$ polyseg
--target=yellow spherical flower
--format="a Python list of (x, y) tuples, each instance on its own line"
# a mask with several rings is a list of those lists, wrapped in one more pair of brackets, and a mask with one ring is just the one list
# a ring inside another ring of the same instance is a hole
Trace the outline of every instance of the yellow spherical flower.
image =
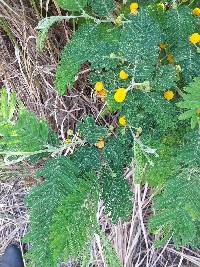
[(121, 70), (119, 74), (120, 79), (124, 80), (128, 79), (129, 76), (128, 73), (127, 73), (123, 70)]
[(102, 82), (97, 82), (95, 85), (95, 91), (99, 92), (100, 91), (104, 89), (104, 83)]
[(173, 64), (174, 62), (174, 57), (172, 53), (169, 53), (167, 56), (167, 60), (169, 64)]
[(119, 124), (123, 126), (126, 126), (127, 124), (126, 117), (125, 116), (121, 116), (120, 118), (119, 116)]
[(170, 90), (167, 90), (164, 94), (164, 98), (169, 101), (173, 99), (174, 97), (174, 92)]
[(104, 148), (105, 146), (105, 141), (102, 139), (101, 139), (96, 143), (96, 147), (100, 149)]
[(138, 3), (136, 2), (134, 2), (130, 4), (130, 9), (131, 13), (136, 13), (139, 7)]
[(115, 93), (114, 96), (115, 101), (120, 103), (124, 101), (126, 97), (126, 93), (127, 95), (126, 90), (125, 88), (118, 88)]
[(162, 49), (166, 49), (167, 48), (167, 44), (163, 43), (160, 43), (159, 47)]
[(189, 41), (193, 44), (196, 44), (200, 42), (200, 34), (198, 33), (194, 33), (189, 37)]
[(196, 16), (200, 16), (200, 8), (197, 7), (193, 9), (192, 14)]

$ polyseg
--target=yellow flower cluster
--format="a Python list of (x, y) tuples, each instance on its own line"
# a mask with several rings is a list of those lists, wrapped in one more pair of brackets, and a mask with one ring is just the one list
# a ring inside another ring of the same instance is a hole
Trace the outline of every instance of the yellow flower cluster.
[(195, 44), (200, 43), (200, 34), (198, 33), (194, 33), (189, 37), (189, 41), (193, 44)]
[(102, 149), (105, 147), (105, 143), (104, 139), (101, 139), (95, 144), (97, 148)]
[(174, 97), (174, 92), (170, 90), (167, 90), (164, 94), (164, 98), (169, 101), (173, 99)]
[(118, 122), (119, 120), (119, 124), (123, 126), (126, 126), (127, 124), (126, 117), (124, 116), (120, 116)]
[(106, 90), (103, 82), (97, 82), (95, 85), (95, 90), (97, 95), (101, 97), (105, 97), (107, 93), (107, 90)]
[(193, 9), (192, 14), (196, 16), (200, 16), (200, 8), (197, 7)]
[(127, 93), (125, 88), (119, 88), (117, 89), (116, 90), (116, 91), (114, 95), (114, 98), (116, 102), (121, 103), (125, 100), (126, 96)]
[(130, 4), (130, 10), (132, 14), (137, 14), (139, 7), (138, 3), (136, 2), (134, 2)]
[(97, 82), (95, 85), (95, 91), (98, 92), (104, 89), (104, 83), (102, 82)]
[[(99, 81), (95, 83), (95, 88), (94, 88), (97, 95), (101, 97), (105, 97), (106, 96), (108, 92), (105, 88), (105, 86), (103, 82)], [(124, 101), (126, 97), (126, 93), (127, 93), (125, 88), (117, 88), (115, 91), (114, 98), (116, 102), (120, 103)], [(128, 73), (126, 71), (122, 70), (119, 73), (119, 78), (123, 80), (127, 80), (129, 77)]]
[(159, 47), (162, 49), (166, 49), (167, 48), (167, 44), (163, 43), (160, 43)]
[(128, 73), (127, 73), (123, 70), (121, 70), (119, 74), (120, 79), (124, 80), (128, 79), (129, 76)]

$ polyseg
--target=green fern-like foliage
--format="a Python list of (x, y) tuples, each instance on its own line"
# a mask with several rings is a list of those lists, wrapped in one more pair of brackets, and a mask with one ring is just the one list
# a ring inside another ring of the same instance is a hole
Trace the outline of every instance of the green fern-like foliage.
[(131, 125), (137, 128), (141, 127), (143, 132), (142, 131), (142, 136), (145, 144), (148, 138), (149, 140), (149, 135), (153, 136), (154, 134), (158, 136), (163, 134), (170, 129), (176, 128), (177, 118), (177, 110), (172, 103), (166, 101), (163, 97), (162, 93), (156, 92), (143, 92), (138, 90), (135, 92), (130, 92), (127, 99), (121, 107), (121, 114), (126, 114), (127, 120)]
[(131, 16), (129, 19), (132, 21), (126, 25), (123, 29), (121, 33), (120, 44), (119, 42), (120, 48), (120, 52), (127, 61), (134, 66), (133, 70), (133, 74), (136, 81), (143, 81), (147, 80), (151, 77), (155, 67), (158, 58), (160, 38), (161, 34), (159, 27), (151, 18), (145, 10), (141, 10), (137, 16)]
[(14, 124), (6, 124), (2, 127), (0, 131), (1, 137), (0, 143), (1, 151), (16, 152), (26, 152), (24, 153), (31, 152), (37, 152), (45, 148), (49, 145), (55, 144), (54, 145), (58, 144), (58, 140), (56, 136), (48, 126), (46, 122), (37, 118), (32, 112), (30, 112), (23, 107), (19, 110), (19, 116), (17, 120)]
[(172, 10), (167, 13), (166, 22), (164, 27), (165, 33), (165, 38), (167, 42), (170, 46), (169, 50), (174, 56), (176, 64), (180, 65), (181, 69), (181, 73), (182, 77), (185, 82), (191, 82), (193, 78), (200, 75), (199, 68), (200, 61), (200, 57), (197, 52), (197, 48), (189, 42), (189, 38), (194, 32), (198, 32), (199, 27), (199, 23), (198, 19), (191, 15), (191, 8), (184, 6), (173, 10)]
[(199, 114), (200, 112), (200, 77), (196, 77), (193, 82), (191, 82), (188, 86), (184, 88), (184, 94), (182, 95), (183, 99), (183, 100), (178, 103), (177, 102), (177, 106), (181, 108), (187, 110), (179, 116), (180, 121), (181, 120), (184, 120), (191, 119), (191, 128), (193, 128), (197, 125), (199, 124), (200, 120)]
[(100, 126), (96, 124), (94, 118), (92, 117), (87, 116), (82, 122), (78, 124), (78, 128), (81, 136), (84, 137), (85, 140), (90, 143), (93, 144), (97, 143), (97, 141), (105, 137), (107, 133), (107, 131), (105, 127)]
[[(134, 71), (138, 80), (144, 80), (150, 77), (154, 69), (158, 55), (159, 49), (160, 35), (159, 26), (143, 11), (136, 17), (130, 17), (130, 21), (124, 29), (114, 27), (111, 25), (100, 24), (100, 25), (91, 24), (83, 26), (76, 32), (72, 38), (71, 43), (66, 46), (61, 57), (61, 61), (57, 70), (56, 80), (57, 88), (60, 93), (64, 93), (66, 89), (66, 85), (70, 85), (74, 82), (75, 76), (83, 63), (87, 61), (91, 63), (93, 69), (101, 70), (102, 68), (109, 69), (115, 67), (121, 58), (122, 62), (125, 60), (136, 66)], [(80, 44), (82, 44), (82, 48), (80, 50)], [(145, 64), (145, 68), (141, 67)]]
[(174, 52), (175, 60), (180, 64), (181, 68), (181, 74), (183, 78), (186, 83), (192, 82), (192, 81), (195, 77), (200, 76), (200, 72), (199, 68), (200, 62), (200, 56), (198, 52), (197, 54), (197, 48), (188, 44), (189, 45), (178, 46), (175, 50)]
[(30, 254), (30, 258), (34, 264), (35, 264), (39, 267), (56, 266), (58, 258), (55, 260), (54, 254), (51, 250), (51, 243), (50, 239), (51, 233), (51, 228), (54, 221), (54, 217), (58, 211), (60, 204), (69, 194), (73, 192), (74, 188), (78, 182), (78, 170), (74, 164), (68, 159), (64, 157), (60, 157), (60, 158), (48, 160), (44, 168), (37, 175), (42, 176), (45, 178), (45, 182), (39, 186), (34, 187), (29, 194), (27, 201), (30, 211), (31, 230), (28, 236), (27, 235), (27, 240), (31, 241), (33, 247)]
[(106, 208), (105, 212), (111, 216), (112, 220), (113, 223), (117, 223), (120, 218), (127, 220), (129, 217), (133, 206), (131, 201), (133, 196), (129, 185), (127, 181), (124, 177), (122, 172), (116, 172), (107, 168), (101, 170), (101, 175), (103, 182), (103, 188), (102, 197), (105, 203), (105, 208)]
[[(99, 200), (103, 200), (105, 204), (105, 212), (112, 220), (114, 224), (120, 219), (128, 219), (131, 213), (132, 207), (132, 199), (133, 195), (129, 183), (124, 177), (123, 169), (131, 163), (131, 153), (132, 141), (128, 132), (117, 133), (117, 136), (110, 137), (107, 141), (108, 130), (106, 128), (96, 124), (93, 118), (89, 116), (84, 119), (78, 126), (78, 130), (83, 140), (85, 140), (85, 145), (76, 150), (72, 155), (65, 157), (64, 156), (48, 160), (42, 170), (37, 173), (44, 178), (44, 182), (32, 188), (28, 196), (27, 201), (30, 213), (30, 232), (26, 239), (32, 243), (32, 249), (29, 257), (32, 263), (36, 264), (38, 267), (55, 266), (58, 262), (72, 258), (80, 260), (85, 266), (90, 248), (90, 243), (93, 239), (95, 234), (99, 234), (99, 230), (96, 216)], [(100, 149), (95, 145), (99, 138), (105, 138), (105, 147)], [(119, 261), (113, 258), (113, 262), (119, 262)], [(39, 256), (37, 254), (42, 250)]]
[[(144, 172), (142, 177), (144, 181), (148, 181), (151, 186), (159, 186), (164, 184), (167, 180), (171, 178), (173, 174), (176, 174), (177, 162), (176, 156), (176, 151), (171, 147), (169, 147), (165, 145), (156, 146), (159, 157), (156, 157), (152, 159), (154, 165), (152, 166), (148, 164), (146, 167), (145, 172)], [(143, 159), (143, 165), (147, 164), (147, 161)]]
[(187, 169), (182, 171), (178, 177), (170, 179), (166, 184), (165, 189), (163, 193), (157, 196), (154, 207), (156, 211), (156, 215), (151, 219), (150, 224), (150, 229), (154, 232), (159, 232), (161, 236), (161, 240), (157, 242), (157, 245), (162, 245), (171, 237), (177, 247), (188, 244), (197, 246), (199, 243), (199, 233), (200, 209), (200, 195), (199, 190), (200, 186), (199, 175), (199, 170), (191, 169)]
[(185, 165), (188, 167), (192, 167), (197, 168), (200, 164), (200, 160), (199, 156), (200, 150), (200, 136), (199, 129), (195, 128), (194, 130), (190, 131), (188, 131), (184, 136), (184, 140), (183, 138), (184, 144), (184, 146), (181, 146), (177, 158), (180, 163)]
[(84, 8), (87, 4), (88, 0), (56, 0), (56, 1), (59, 5), (62, 8), (69, 11), (79, 11)]
[(119, 131), (116, 136), (110, 136), (108, 140), (107, 139), (106, 144), (102, 152), (103, 156), (103, 160), (109, 164), (109, 166), (111, 166), (113, 170), (116, 169), (122, 169), (126, 166), (130, 165), (131, 164), (133, 140), (128, 130), (124, 132), (123, 131)]
[(89, 3), (92, 8), (92, 11), (98, 15), (101, 16), (107, 16), (115, 10), (116, 6), (113, 0), (106, 0), (108, 1), (100, 0), (90, 0)]
[[(98, 202), (101, 192), (101, 183), (97, 180), (97, 176), (93, 173), (87, 173), (83, 174), (83, 169), (77, 167), (78, 160), (74, 162), (62, 156), (61, 158), (53, 159), (47, 162), (43, 170), (37, 174), (46, 178), (44, 183), (33, 188), (29, 194), (27, 201), (30, 210), (31, 230), (24, 241), (30, 241), (32, 245), (29, 257), (33, 263), (39, 266), (57, 266), (58, 262), (72, 258), (79, 259), (82, 263), (87, 262), (87, 257), (90, 250), (90, 243), (94, 237), (94, 234), (99, 232), (96, 215)], [(114, 184), (119, 186), (119, 192), (112, 192), (111, 196), (115, 197), (116, 204), (113, 198), (108, 200), (108, 203), (113, 204), (112, 210), (115, 209), (113, 217), (117, 216), (124, 217), (124, 214), (130, 214), (131, 206), (127, 206), (127, 198), (128, 184), (120, 176), (117, 184), (112, 181), (113, 189), (115, 189)], [(131, 195), (128, 203), (131, 203)], [(40, 257), (37, 256), (41, 250)], [(126, 187), (122, 187), (123, 183)], [(115, 176), (114, 181), (117, 180)], [(119, 208), (120, 210), (114, 208)], [(106, 182), (105, 180), (104, 187)]]
[(37, 151), (47, 144), (48, 136), (48, 129), (49, 129), (47, 125), (44, 121), (37, 119), (35, 115), (24, 108), (21, 108), (20, 111), (18, 119), (14, 125), (10, 125), (10, 128), (9, 126), (2, 129), (1, 134), (3, 138), (1, 140), (1, 144), (7, 146), (3, 149), (9, 150), (16, 151)]
[[(1, 101), (0, 124), (0, 137), (1, 135), (0, 144), (0, 153), (8, 156), (8, 158), (15, 159), (21, 156), (28, 157), (29, 154), (32, 155), (31, 152), (35, 152), (39, 154), (39, 151), (48, 147), (49, 146), (55, 146), (59, 144), (58, 139), (56, 135), (49, 127), (46, 121), (38, 118), (34, 113), (29, 111), (24, 107), (22, 103), (19, 103), (19, 108), (16, 108), (16, 97), (15, 93), (8, 94), (5, 88), (3, 88), (1, 94)], [(18, 112), (18, 116), (14, 117), (14, 112)]]
[(99, 194), (100, 191), (98, 187), (97, 178), (95, 174), (89, 174), (77, 183), (72, 190), (60, 203), (58, 209), (53, 217), (53, 221), (52, 225), (50, 229), (50, 248), (53, 254), (55, 261), (60, 258), (66, 261), (71, 258), (75, 258), (83, 260), (87, 257), (91, 240), (98, 231), (98, 227), (96, 215), (97, 210), (98, 206)]
[[(199, 246), (199, 218), (200, 211), (198, 206), (199, 192), (199, 165), (200, 137), (198, 130), (188, 130), (184, 124), (184, 128), (180, 127), (179, 131), (169, 133), (165, 135), (159, 140), (160, 144), (155, 144), (159, 157), (153, 159), (154, 163), (154, 166), (147, 166), (145, 171), (142, 176), (143, 180), (150, 182), (150, 184), (157, 187), (158, 186), (163, 189), (154, 199), (155, 215), (152, 215), (149, 224), (149, 230), (159, 235), (160, 239), (156, 241), (157, 246), (162, 246), (171, 238), (178, 249), (182, 245), (188, 245)], [(143, 166), (146, 161), (142, 160)]]
[(72, 157), (71, 155), (73, 161), (79, 166), (82, 172), (90, 171), (91, 170), (96, 171), (94, 170), (100, 169), (101, 165), (101, 154), (99, 150), (94, 146), (90, 147), (88, 146), (84, 146), (82, 147), (81, 147), (73, 153)]
[[(118, 28), (114, 29), (111, 25), (107, 25), (99, 24), (100, 25), (92, 24), (88, 24), (80, 27), (78, 31), (76, 31), (72, 38), (71, 42), (65, 47), (61, 56), (61, 60), (59, 65), (57, 69), (56, 78), (56, 86), (58, 90), (61, 94), (64, 94), (66, 90), (66, 85), (71, 85), (74, 83), (75, 77), (77, 73), (80, 69), (81, 65), (87, 61), (91, 62), (92, 68), (106, 68), (114, 66), (116, 62), (116, 60), (110, 58), (110, 54), (114, 51), (118, 41)], [(81, 49), (79, 48), (81, 44)]]
[[(74, 24), (77, 29), (73, 34), (70, 41), (64, 48), (56, 73), (56, 90), (61, 94), (65, 94), (67, 86), (73, 86), (79, 72), (84, 63), (89, 63), (91, 71), (88, 78), (92, 86), (98, 81), (102, 81), (106, 88), (105, 107), (101, 114), (102, 118), (108, 112), (114, 112), (115, 117), (125, 116), (126, 121), (116, 128), (116, 121), (113, 122), (114, 127), (104, 127), (91, 116), (86, 116), (83, 121), (77, 124), (76, 137), (82, 140), (72, 154), (48, 160), (39, 175), (44, 176), (44, 182), (33, 188), (28, 197), (31, 224), (28, 239), (32, 244), (31, 261), (39, 267), (56, 266), (60, 261), (75, 257), (86, 264), (90, 243), (96, 234), (100, 235), (96, 219), (96, 215), (99, 199), (104, 201), (106, 215), (115, 223), (120, 219), (128, 219), (131, 213), (133, 196), (131, 187), (124, 176), (125, 168), (135, 165), (136, 182), (147, 182), (161, 191), (154, 199), (155, 215), (151, 217), (149, 225), (152, 232), (160, 234), (159, 246), (171, 237), (176, 246), (199, 244), (200, 207), (199, 180), (199, 131), (191, 130), (185, 119), (191, 119), (193, 129), (199, 122), (199, 78), (194, 78), (200, 76), (199, 67), (200, 62), (199, 45), (191, 43), (190, 36), (199, 30), (199, 19), (193, 15), (191, 7), (186, 4), (177, 5), (173, 0), (170, 7), (158, 5), (159, 1), (141, 1), (139, 11), (131, 15), (128, 4), (120, 7), (115, 1), (72, 1), (56, 0), (63, 9), (82, 12), (81, 22), (85, 16), (87, 22)], [(48, 145), (48, 126), (22, 108), (17, 121), (13, 124), (20, 133), (23, 150), (27, 149), (28, 140), (33, 139), (34, 150)], [(59, 16), (42, 20), (38, 27), (42, 32), (40, 47), (44, 42), (44, 38), (50, 26), (64, 18), (68, 20), (70, 16)], [(126, 98), (121, 102), (115, 99), (117, 88), (125, 88)], [(129, 75), (124, 79), (119, 76), (121, 69)], [(118, 266), (118, 261), (113, 260), (109, 266)], [(184, 87), (183, 99), (178, 103)], [(26, 117), (29, 121), (29, 130), (26, 126)], [(181, 108), (186, 109), (185, 113), (181, 114)], [(87, 9), (88, 14), (84, 13), (83, 8)], [(31, 134), (33, 130), (36, 141)], [(102, 97), (95, 91), (97, 97)]]
[(171, 45), (183, 44), (188, 43), (189, 45), (189, 40), (188, 38), (191, 34), (197, 30), (197, 21), (195, 17), (191, 15), (191, 8), (184, 6), (181, 7), (176, 9), (172, 9), (167, 12), (166, 17), (166, 24), (164, 25), (164, 29), (166, 33), (166, 41)]
[(162, 65), (164, 66), (160, 66), (160, 67), (153, 78), (151, 82), (152, 89), (158, 91), (166, 91), (166, 88), (174, 88), (175, 84), (176, 86), (177, 79), (176, 74), (176, 70), (174, 66), (170, 65)]
[[(101, 182), (102, 194), (102, 199), (104, 200), (106, 209), (105, 211), (111, 218), (114, 224), (121, 218), (126, 220), (129, 216), (131, 212), (132, 206), (132, 194), (130, 186), (127, 181), (124, 177), (123, 172), (123, 168), (131, 164), (132, 156), (132, 148), (133, 140), (128, 132), (122, 133), (118, 132), (116, 136), (106, 137), (105, 142), (105, 147), (100, 150), (94, 147), (84, 147), (79, 149), (72, 157), (81, 169), (88, 171), (92, 169), (97, 172)], [(105, 137), (106, 132), (108, 133), (104, 127), (95, 124), (94, 119), (90, 117), (86, 117), (83, 122), (79, 123), (79, 130), (85, 140), (86, 139), (90, 144), (94, 144), (101, 138)]]

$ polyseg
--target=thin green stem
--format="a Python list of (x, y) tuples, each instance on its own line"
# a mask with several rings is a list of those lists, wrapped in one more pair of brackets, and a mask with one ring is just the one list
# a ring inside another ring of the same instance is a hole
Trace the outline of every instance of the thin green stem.
[[(4, 155), (4, 160), (6, 164), (7, 165), (14, 164), (22, 161), (32, 156), (40, 154), (47, 153), (51, 154), (53, 156), (57, 155), (61, 155), (63, 152), (65, 150), (70, 147), (71, 148), (76, 146), (77, 145), (82, 145), (86, 142), (81, 140), (70, 144), (62, 144), (61, 146), (57, 147), (52, 147), (50, 146), (45, 149), (43, 149), (36, 151), (29, 152), (23, 151), (16, 151), (18, 152), (12, 151), (0, 151), (0, 155)], [(18, 157), (17, 159), (10, 161), (9, 158), (14, 156)]]

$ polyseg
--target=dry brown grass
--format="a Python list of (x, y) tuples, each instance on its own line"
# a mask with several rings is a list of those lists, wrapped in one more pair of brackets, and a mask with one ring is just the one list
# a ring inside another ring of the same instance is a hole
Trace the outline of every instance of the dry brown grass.
[[(77, 120), (89, 112), (97, 118), (101, 109), (102, 104), (92, 96), (90, 88), (86, 83), (87, 75), (88, 71), (80, 72), (75, 88), (69, 89), (65, 97), (61, 97), (55, 92), (53, 84), (55, 69), (59, 59), (60, 52), (64, 45), (69, 39), (72, 30), (66, 23), (60, 24), (50, 31), (49, 38), (45, 51), (41, 53), (36, 52), (36, 32), (35, 27), (42, 14), (45, 16), (50, 9), (51, 14), (61, 14), (59, 8), (54, 5), (53, 1), (44, 1), (40, 0), (41, 8), (37, 8), (30, 3), (34, 1), (20, 0), (0, 0), (0, 17), (5, 18), (10, 26), (12, 33), (8, 39), (8, 33), (0, 29), (0, 83), (5, 86), (10, 90), (16, 91), (18, 98), (22, 100), (29, 109), (48, 120), (51, 126), (60, 134), (61, 138), (65, 139), (67, 130), (74, 129)], [(179, 251), (175, 250), (169, 241), (163, 249), (155, 249), (153, 242), (157, 237), (149, 234), (147, 230), (147, 221), (148, 217), (151, 212), (151, 203), (152, 193), (147, 184), (143, 187), (133, 182), (133, 191), (135, 195), (135, 206), (130, 221), (126, 223), (120, 222), (116, 225), (112, 225), (109, 219), (104, 216), (104, 207), (100, 204), (99, 211), (100, 224), (114, 245), (120, 257), (123, 267), (146, 267), (161, 267), (200, 266), (200, 250), (193, 251), (183, 248)], [(0, 181), (0, 253), (2, 253), (5, 247), (10, 243), (16, 241), (21, 243), (21, 239), (26, 231), (28, 219), (27, 212), (23, 201), (27, 188), (27, 180), (21, 177), (21, 179), (10, 179), (5, 182)], [(92, 258), (96, 262), (96, 266), (103, 267), (107, 267), (104, 263), (104, 256), (101, 252), (101, 244), (96, 240), (93, 245)], [(5, 177), (5, 172), (8, 176), (13, 177), (13, 170), (6, 170), (2, 169), (0, 176)], [(127, 171), (127, 178), (132, 180), (133, 173)]]
[(16, 242), (22, 245), (21, 239), (26, 232), (28, 219), (27, 215), (27, 211), (24, 202), (24, 197), (26, 192), (26, 188), (23, 181), (18, 180), (9, 180), (6, 182), (0, 182), (0, 254), (2, 254), (6, 247), (12, 242)]

